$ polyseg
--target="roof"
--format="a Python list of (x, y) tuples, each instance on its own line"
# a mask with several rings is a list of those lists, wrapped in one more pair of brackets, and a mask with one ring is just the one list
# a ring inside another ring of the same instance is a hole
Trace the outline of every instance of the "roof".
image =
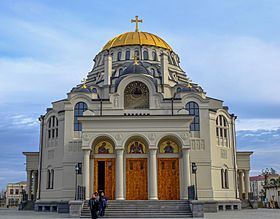
[(262, 175), (258, 175), (260, 176), (250, 176), (250, 181), (261, 181), (265, 179), (266, 178)]
[(107, 50), (111, 48), (122, 46), (135, 45), (142, 45), (153, 46), (166, 49), (172, 51), (172, 48), (161, 38), (153, 34), (146, 32), (127, 32), (117, 36), (112, 39), (103, 47), (102, 51)]

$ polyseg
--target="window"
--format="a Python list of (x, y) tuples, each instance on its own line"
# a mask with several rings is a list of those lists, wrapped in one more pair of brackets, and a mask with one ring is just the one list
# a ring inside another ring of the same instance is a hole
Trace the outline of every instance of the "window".
[(148, 51), (145, 50), (143, 53), (143, 58), (144, 60), (148, 60)]
[(117, 61), (120, 61), (121, 59), (122, 53), (123, 52), (119, 51), (117, 57)]
[(194, 116), (194, 120), (193, 121), (190, 125), (190, 130), (193, 131), (199, 131), (200, 129), (200, 120), (199, 111), (199, 107), (197, 103), (193, 101), (186, 103), (186, 110), (188, 110), (190, 115), (193, 115)]
[(51, 187), (53, 190), (54, 186), (54, 169), (52, 169), (51, 172), (51, 180), (52, 178), (51, 183)]
[(169, 54), (168, 57), (168, 62), (169, 64), (173, 64), (172, 60)]
[(51, 116), (48, 121), (48, 139), (50, 139), (57, 138), (58, 136), (58, 120), (56, 116)]
[(74, 114), (74, 131), (80, 131), (82, 130), (82, 126), (81, 122), (78, 121), (78, 117), (81, 116), (83, 116), (83, 112), (87, 110), (87, 104), (83, 102), (80, 102), (75, 105)]
[(19, 189), (16, 189), (15, 192), (16, 195), (20, 194), (19, 193)]
[(14, 190), (12, 189), (10, 189), (10, 194), (13, 195), (14, 194)]
[(130, 59), (130, 50), (127, 50), (125, 55), (125, 59), (128, 60)]
[(114, 59), (114, 53), (111, 53), (112, 62)]
[(223, 189), (224, 187), (224, 171), (225, 170), (221, 169), (221, 185)]
[(222, 189), (227, 189), (229, 188), (228, 173), (228, 169), (224, 168), (222, 168), (221, 171), (221, 183)]
[(177, 65), (176, 61), (173, 55), (172, 57), (171, 57), (174, 65)]
[(47, 189), (53, 189), (54, 187), (54, 169), (48, 169), (47, 172)]
[(225, 188), (229, 189), (227, 188), (229, 188), (228, 181), (228, 171), (229, 170), (225, 169), (224, 174), (224, 182)]
[(157, 61), (157, 55), (155, 51), (153, 51), (152, 54), (152, 59), (153, 61)]
[(134, 51), (134, 56), (138, 57), (136, 58), (139, 59), (139, 51), (137, 50)]
[(48, 190), (51, 186), (51, 172), (48, 168), (47, 173), (47, 188)]
[(227, 120), (223, 115), (219, 115), (216, 119), (216, 137), (217, 135), (218, 145), (220, 145), (227, 146), (228, 132), (228, 124)]

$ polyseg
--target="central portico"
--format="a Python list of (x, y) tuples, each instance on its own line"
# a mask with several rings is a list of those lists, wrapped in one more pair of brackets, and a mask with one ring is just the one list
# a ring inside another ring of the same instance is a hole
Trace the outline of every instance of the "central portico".
[(86, 198), (89, 198), (91, 193), (100, 190), (104, 190), (109, 199), (124, 200), (144, 200), (148, 199), (153, 200), (166, 200), (187, 199), (187, 187), (190, 186), (190, 169), (189, 152), (190, 148), (189, 135), (189, 130), (187, 130), (194, 116), (183, 115), (171, 116), (156, 115), (122, 116), (100, 116), (90, 115), (90, 112), (85, 112), (83, 117), (79, 118), (83, 126), (82, 139), (82, 148), (84, 156), (83, 183), (86, 188)]

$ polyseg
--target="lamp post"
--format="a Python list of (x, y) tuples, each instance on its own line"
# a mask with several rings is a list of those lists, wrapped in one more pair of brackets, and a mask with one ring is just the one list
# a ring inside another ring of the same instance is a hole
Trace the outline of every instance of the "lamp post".
[(192, 165), (192, 173), (195, 174), (195, 200), (198, 200), (197, 193), (197, 168), (198, 170), (196, 163), (193, 162)]
[(100, 101), (100, 116), (102, 116), (103, 105), (103, 101), (102, 103), (103, 99), (101, 98), (100, 97), (99, 93), (98, 93), (96, 88), (92, 87), (90, 87), (90, 89), (92, 93), (96, 93), (99, 101)]
[(80, 169), (78, 164), (76, 164), (75, 167), (75, 200), (77, 200), (77, 177), (79, 170)]

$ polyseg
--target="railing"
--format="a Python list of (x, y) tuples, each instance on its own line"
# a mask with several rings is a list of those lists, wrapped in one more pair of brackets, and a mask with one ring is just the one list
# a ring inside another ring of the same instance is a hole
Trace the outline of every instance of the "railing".
[(77, 186), (76, 193), (76, 197), (75, 195), (76, 199), (77, 200), (85, 200), (86, 187), (82, 186)]

